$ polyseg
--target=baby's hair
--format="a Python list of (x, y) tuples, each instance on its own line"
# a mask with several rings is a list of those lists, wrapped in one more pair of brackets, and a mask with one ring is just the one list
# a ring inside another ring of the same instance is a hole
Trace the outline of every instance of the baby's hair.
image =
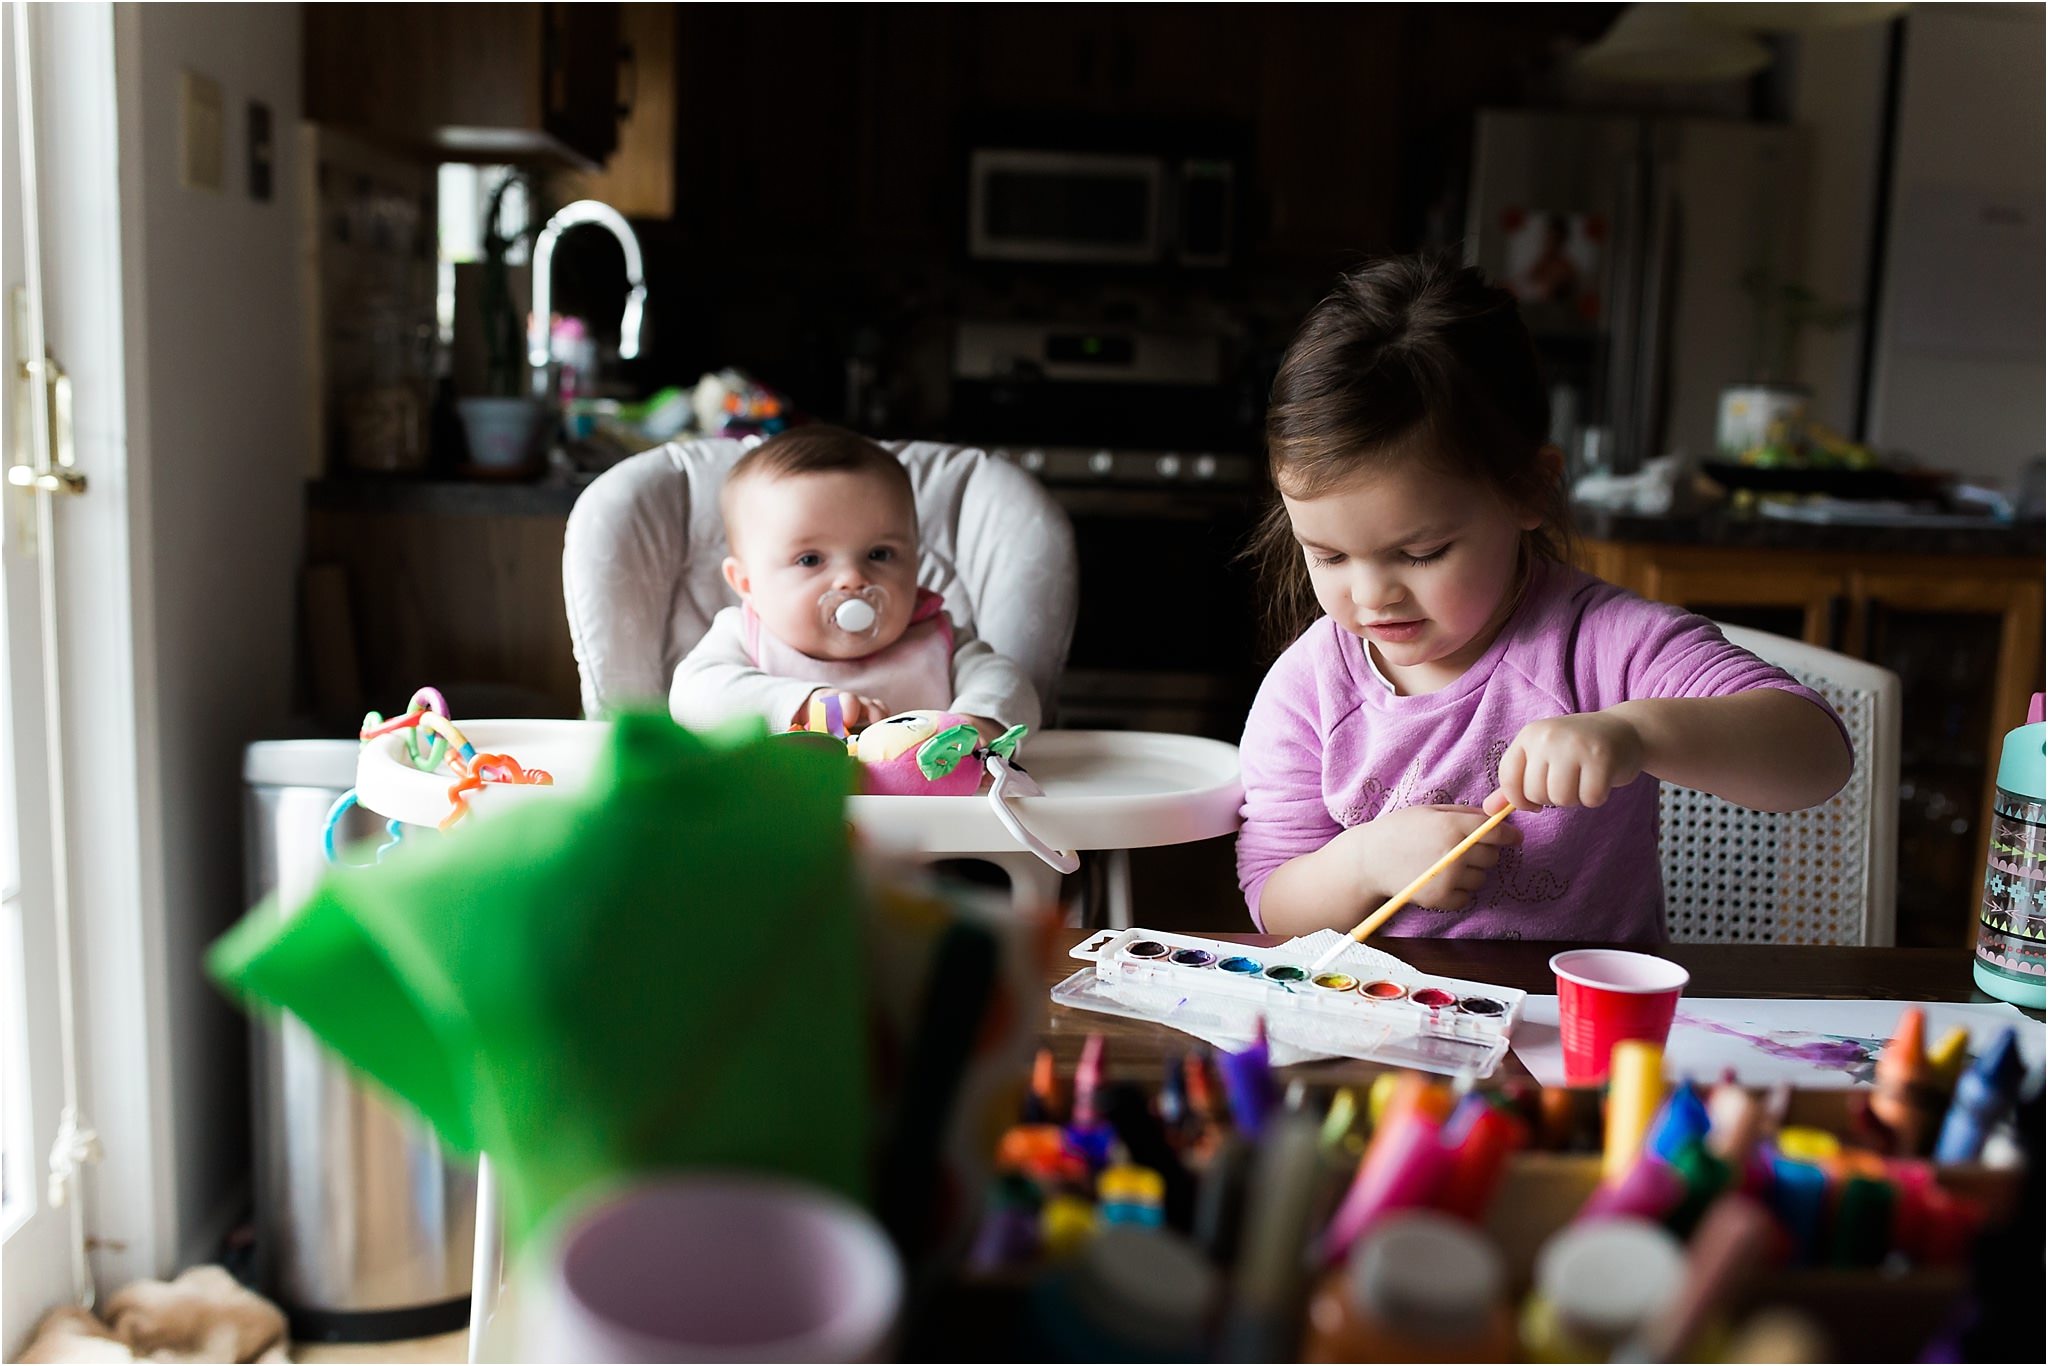
[[(1532, 557), (1568, 561), (1573, 540), (1564, 487), (1540, 453), (1549, 438), (1549, 403), (1533, 346), (1512, 294), (1488, 283), (1481, 271), (1429, 253), (1378, 260), (1341, 277), (1336, 288), (1312, 309), (1289, 346), (1274, 382), (1266, 425), (1269, 470), (1276, 490), (1296, 499), (1312, 499), (1399, 459), (1421, 459), (1445, 475), (1481, 482), (1511, 506), (1541, 513), (1542, 525), (1524, 536), (1523, 573)], [(1281, 649), (1313, 621), (1320, 611), (1284, 506), (1276, 498), (1257, 531), (1250, 552), (1266, 584), (1272, 645)]]
[(743, 456), (730, 470), (721, 491), (721, 511), (730, 525), (736, 490), (752, 480), (814, 473), (845, 472), (874, 474), (899, 489), (908, 507), (915, 509), (914, 489), (908, 471), (892, 453), (875, 441), (850, 430), (830, 424), (810, 424), (785, 431), (766, 440)]

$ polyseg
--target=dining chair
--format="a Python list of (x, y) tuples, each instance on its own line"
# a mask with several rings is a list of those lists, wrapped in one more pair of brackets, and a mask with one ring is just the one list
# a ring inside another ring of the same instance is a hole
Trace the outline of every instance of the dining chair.
[(1668, 783), (1661, 786), (1660, 855), (1670, 936), (1681, 942), (1890, 946), (1895, 938), (1897, 835), (1901, 710), (1900, 679), (1884, 668), (1823, 648), (1757, 630), (1723, 624), (1728, 641), (1779, 667), (1824, 698), (1842, 719), (1855, 754), (1851, 775), (1840, 792), (1816, 807), (1794, 812), (1757, 812), (1702, 792)]

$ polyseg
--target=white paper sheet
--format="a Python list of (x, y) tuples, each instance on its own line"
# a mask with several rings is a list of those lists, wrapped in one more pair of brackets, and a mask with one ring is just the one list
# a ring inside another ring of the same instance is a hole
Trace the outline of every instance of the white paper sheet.
[[(1784, 1081), (1810, 1089), (1852, 1089), (1870, 1084), (1875, 1059), (1906, 1005), (1919, 1005), (1927, 1014), (1927, 1040), (1931, 1045), (1956, 1025), (1970, 1029), (1972, 1053), (1984, 1048), (2005, 1027), (2017, 1028), (2020, 1051), (2031, 1072), (2040, 1073), (2048, 1046), (2048, 1028), (2005, 1003), (1901, 1002), (1894, 1001), (1682, 998), (1665, 1050), (1666, 1077), (1711, 1082), (1731, 1067), (1744, 1085), (1762, 1086)], [(1512, 1037), (1512, 1050), (1541, 1085), (1562, 1085), (1565, 1079), (1558, 1029), (1558, 997), (1531, 995)]]

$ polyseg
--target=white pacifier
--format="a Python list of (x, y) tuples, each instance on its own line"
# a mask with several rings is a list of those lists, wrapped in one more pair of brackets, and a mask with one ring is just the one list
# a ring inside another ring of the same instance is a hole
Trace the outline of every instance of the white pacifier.
[(875, 584), (852, 592), (834, 589), (822, 594), (819, 600), (821, 624), (849, 636), (870, 638), (877, 633), (886, 596), (885, 590)]

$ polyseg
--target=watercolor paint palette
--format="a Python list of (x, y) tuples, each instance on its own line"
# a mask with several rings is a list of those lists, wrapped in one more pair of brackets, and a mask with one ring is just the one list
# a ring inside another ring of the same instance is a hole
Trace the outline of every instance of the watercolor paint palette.
[(1052, 1000), (1071, 1007), (1162, 1023), (1230, 1047), (1250, 1043), (1262, 1019), (1277, 1058), (1284, 1052), (1341, 1056), (1453, 1075), (1489, 1076), (1509, 1049), (1509, 1034), (1522, 1014), (1526, 993), (1511, 988), (1423, 974), (1385, 954), (1363, 949), (1313, 976), (1308, 971), (1316, 955), (1303, 952), (1299, 943), (1267, 949), (1139, 928), (1094, 934), (1073, 948), (1070, 956), (1092, 964), (1054, 987)]

